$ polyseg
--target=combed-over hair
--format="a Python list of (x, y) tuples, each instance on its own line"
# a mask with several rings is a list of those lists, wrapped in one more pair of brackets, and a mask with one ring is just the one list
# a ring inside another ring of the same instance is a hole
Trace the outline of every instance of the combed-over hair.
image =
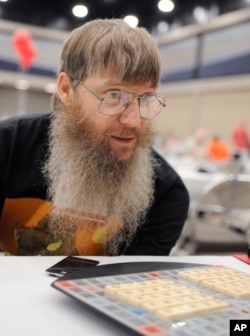
[(73, 30), (64, 44), (61, 56), (61, 62), (59, 72), (65, 72), (78, 79), (82, 80), (91, 75), (102, 75), (108, 72), (116, 76), (125, 82), (133, 82), (137, 84), (148, 82), (152, 82), (152, 87), (157, 87), (159, 81), (160, 71), (160, 58), (157, 46), (150, 34), (143, 28), (138, 27), (134, 28), (131, 27), (121, 19), (98, 19), (89, 22)]

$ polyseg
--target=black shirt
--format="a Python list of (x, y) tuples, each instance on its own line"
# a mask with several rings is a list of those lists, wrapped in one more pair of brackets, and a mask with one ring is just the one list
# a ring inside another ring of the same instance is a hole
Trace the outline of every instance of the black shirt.
[[(41, 169), (48, 153), (48, 142), (49, 130), (52, 113), (42, 113), (38, 114), (31, 114), (24, 116), (19, 116), (0, 122), (0, 214), (5, 212), (3, 210), (7, 200), (16, 199), (35, 200), (47, 200), (47, 186)], [(157, 162), (154, 166), (155, 174), (154, 173), (155, 192), (153, 204), (149, 209), (143, 225), (140, 226), (135, 237), (129, 247), (123, 253), (129, 255), (168, 255), (175, 244), (181, 232), (187, 216), (189, 204), (189, 196), (187, 190), (179, 176), (174, 170), (157, 152), (152, 149), (152, 154)], [(18, 242), (10, 242), (16, 239), (14, 231), (16, 230), (16, 224), (8, 228), (10, 221), (3, 220), (3, 214), (0, 223), (0, 248), (13, 254), (18, 254)], [(22, 213), (20, 206), (15, 209), (11, 208), (11, 217), (15, 212), (15, 221), (18, 222), (18, 216)], [(27, 207), (27, 202), (23, 204)]]

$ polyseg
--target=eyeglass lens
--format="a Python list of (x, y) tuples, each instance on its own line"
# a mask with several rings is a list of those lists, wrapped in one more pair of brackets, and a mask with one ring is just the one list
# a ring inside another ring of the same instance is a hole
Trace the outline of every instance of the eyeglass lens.
[[(133, 93), (120, 91), (108, 91), (105, 95), (103, 100), (100, 105), (100, 112), (107, 114), (117, 114), (121, 113), (127, 109), (132, 103), (135, 96)], [(152, 118), (156, 116), (160, 110), (164, 105), (164, 98), (153, 95), (144, 95), (138, 98), (139, 102), (140, 112), (141, 117), (148, 118)]]

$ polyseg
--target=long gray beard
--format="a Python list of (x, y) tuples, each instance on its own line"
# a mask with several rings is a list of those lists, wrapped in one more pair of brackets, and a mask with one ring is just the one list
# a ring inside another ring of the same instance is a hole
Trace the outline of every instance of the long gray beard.
[[(131, 159), (125, 161), (116, 159), (105, 143), (94, 143), (88, 133), (91, 125), (81, 123), (81, 126), (77, 123), (68, 120), (68, 115), (60, 112), (56, 116), (52, 122), (50, 148), (50, 155), (45, 168), (45, 172), (49, 182), (49, 191), (51, 199), (56, 208), (66, 208), (82, 213), (90, 213), (94, 215), (109, 216), (120, 218), (124, 224), (123, 228), (112, 240), (106, 247), (108, 255), (115, 255), (119, 253), (119, 248), (121, 244), (125, 247), (128, 246), (144, 217), (153, 198), (153, 166), (149, 146), (145, 145), (149, 140), (144, 141), (145, 144), (137, 146)], [(63, 235), (64, 228), (55, 226), (51, 228), (55, 236), (57, 235), (57, 229)], [(65, 227), (65, 235), (67, 230)]]

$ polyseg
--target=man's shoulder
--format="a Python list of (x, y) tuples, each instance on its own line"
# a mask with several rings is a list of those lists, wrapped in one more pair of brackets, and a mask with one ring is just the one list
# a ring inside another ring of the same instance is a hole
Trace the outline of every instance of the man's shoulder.
[(48, 125), (50, 122), (52, 114), (51, 112), (42, 112), (38, 113), (29, 113), (29, 114), (13, 116), (1, 121), (0, 123), (0, 127), (3, 128), (7, 128), (14, 129), (20, 127), (33, 127), (35, 126), (40, 127)]
[(160, 153), (154, 149), (152, 149), (153, 161), (156, 179), (157, 178), (164, 180), (172, 180), (180, 177), (174, 169)]
[(189, 202), (189, 196), (188, 191), (181, 177), (176, 171), (167, 161), (162, 155), (157, 152), (157, 151), (153, 150), (154, 166), (155, 186), (157, 198), (162, 198), (164, 194), (170, 190), (178, 192), (178, 194), (181, 198), (183, 205), (188, 206)]
[(39, 141), (46, 142), (48, 137), (52, 113), (50, 112), (42, 113), (34, 113), (25, 115), (15, 116), (4, 120), (0, 122), (0, 137), (3, 141), (5, 143), (13, 142), (18, 143), (30, 143)]

